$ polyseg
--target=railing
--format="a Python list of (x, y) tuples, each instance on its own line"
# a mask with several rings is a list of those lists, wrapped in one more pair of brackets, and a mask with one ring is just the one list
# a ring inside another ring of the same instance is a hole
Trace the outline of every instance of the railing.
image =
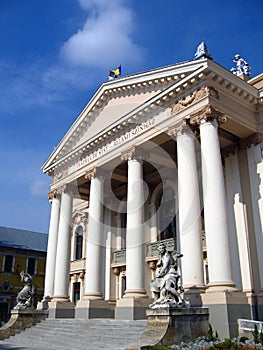
[(125, 264), (126, 262), (126, 249), (120, 249), (122, 250), (118, 250), (114, 252), (113, 251), (112, 258), (112, 264)]
[[(176, 239), (171, 238), (169, 239), (168, 239), (147, 244), (146, 249), (146, 258), (156, 257), (158, 256), (158, 252), (157, 248), (160, 243), (164, 243), (166, 246), (167, 250), (175, 250), (176, 245), (175, 240)], [(112, 265), (125, 265), (126, 263), (126, 249), (122, 249), (116, 251), (112, 253)]]
[(172, 251), (176, 249), (176, 242), (174, 238), (170, 238), (168, 239), (151, 243), (147, 245), (147, 247), (146, 258), (157, 257), (158, 257), (158, 251), (157, 249), (160, 244), (160, 243), (164, 243), (167, 249), (167, 250)]

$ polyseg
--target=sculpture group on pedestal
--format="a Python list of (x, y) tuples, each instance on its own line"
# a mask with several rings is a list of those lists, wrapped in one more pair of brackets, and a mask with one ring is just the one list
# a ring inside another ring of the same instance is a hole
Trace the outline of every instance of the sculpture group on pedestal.
[(185, 306), (185, 302), (183, 298), (182, 294), (184, 290), (181, 284), (181, 275), (180, 268), (178, 265), (178, 258), (180, 258), (184, 255), (175, 251), (167, 251), (165, 244), (161, 243), (158, 247), (159, 257), (157, 264), (158, 269), (155, 278), (151, 282), (150, 286), (152, 291), (154, 295), (154, 302), (148, 306), (152, 309), (158, 308), (173, 307), (180, 307)]
[(231, 68), (231, 72), (236, 75), (240, 75), (243, 74), (247, 76), (250, 76), (250, 71), (251, 69), (247, 62), (238, 54), (236, 54), (232, 60), (236, 65), (236, 67)]
[(20, 273), (21, 279), (21, 280), (24, 284), (24, 286), (22, 290), (18, 293), (17, 298), (17, 305), (13, 308), (16, 309), (24, 309), (31, 308), (32, 306), (33, 297), (35, 290), (35, 288), (32, 283), (32, 279), (31, 275), (23, 271)]

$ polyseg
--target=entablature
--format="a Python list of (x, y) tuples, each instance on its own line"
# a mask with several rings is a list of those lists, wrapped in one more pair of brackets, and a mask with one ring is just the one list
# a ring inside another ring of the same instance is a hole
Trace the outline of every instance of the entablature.
[[(256, 131), (256, 119), (254, 116), (254, 123), (247, 123), (247, 120), (252, 120), (255, 112), (255, 106), (258, 102), (258, 90), (248, 84), (224, 69), (220, 66), (209, 60), (200, 60), (204, 62), (198, 68), (187, 74), (181, 73), (175, 77), (171, 78), (168, 74), (174, 73), (174, 69), (167, 69), (165, 77), (161, 78), (163, 71), (158, 72), (155, 79), (166, 80), (173, 79), (173, 83), (165, 89), (106, 127), (98, 133), (85, 141), (77, 147), (73, 148), (65, 154), (60, 157), (58, 152), (52, 160), (52, 156), (43, 166), (43, 171), (51, 175), (56, 175), (56, 181), (69, 175), (68, 169), (73, 170), (74, 164), (79, 163), (79, 167), (86, 165), (88, 156), (91, 163), (111, 150), (115, 146), (131, 139), (130, 134), (134, 139), (146, 130), (157, 127), (158, 123), (155, 117), (159, 115), (164, 111), (169, 110), (166, 114), (166, 119), (176, 116), (178, 120), (187, 117), (187, 113), (193, 113), (194, 109), (202, 108), (204, 104), (208, 103), (215, 104), (216, 108), (223, 111), (232, 118), (237, 116), (235, 109), (231, 111), (231, 103), (227, 109), (222, 98), (227, 98), (234, 99), (239, 106), (245, 106), (252, 116), (247, 118), (248, 114), (244, 112), (244, 117), (239, 120), (252, 129), (251, 133)], [(124, 82), (132, 82), (128, 76), (113, 83), (104, 83), (103, 86), (108, 88), (113, 87), (104, 91), (104, 96), (108, 95), (109, 98), (114, 93), (127, 88)], [(80, 117), (77, 127), (77, 122), (73, 124), (70, 130), (77, 133), (83, 122)], [(143, 85), (143, 83), (138, 80), (133, 89), (138, 88), (137, 83)], [(151, 74), (149, 73), (148, 85), (152, 85), (150, 78)], [(199, 101), (203, 101), (202, 106)], [(143, 73), (140, 78), (143, 79)]]

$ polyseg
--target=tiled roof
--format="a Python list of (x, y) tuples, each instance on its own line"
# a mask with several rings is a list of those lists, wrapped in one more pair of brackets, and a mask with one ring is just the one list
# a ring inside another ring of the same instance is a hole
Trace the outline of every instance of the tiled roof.
[(0, 226), (0, 247), (7, 247), (27, 250), (31, 250), (45, 252), (47, 251), (47, 246), (48, 236), (47, 234), (30, 231), (25, 230), (6, 227)]

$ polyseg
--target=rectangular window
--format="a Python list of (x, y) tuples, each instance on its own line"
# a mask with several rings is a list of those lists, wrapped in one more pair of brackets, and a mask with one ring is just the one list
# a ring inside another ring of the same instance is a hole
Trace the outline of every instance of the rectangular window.
[(30, 275), (35, 274), (36, 259), (34, 258), (28, 258), (28, 262), (27, 271)]
[(11, 255), (5, 255), (4, 271), (5, 272), (12, 272), (13, 260), (13, 256)]
[(75, 305), (79, 299), (80, 301), (80, 282), (75, 282), (77, 283), (73, 283), (73, 301)]

